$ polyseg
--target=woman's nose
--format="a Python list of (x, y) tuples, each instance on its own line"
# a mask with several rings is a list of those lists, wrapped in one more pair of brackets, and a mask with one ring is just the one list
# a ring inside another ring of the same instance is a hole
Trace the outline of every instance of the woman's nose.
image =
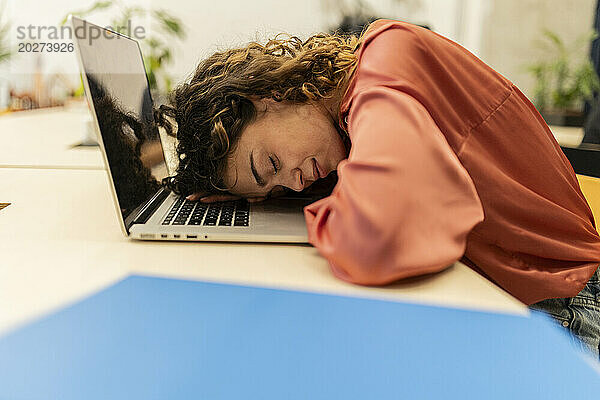
[(288, 180), (284, 186), (286, 186), (295, 191), (299, 192), (303, 190), (304, 188), (304, 178), (300, 169), (296, 168), (292, 170), (291, 169), (290, 174)]

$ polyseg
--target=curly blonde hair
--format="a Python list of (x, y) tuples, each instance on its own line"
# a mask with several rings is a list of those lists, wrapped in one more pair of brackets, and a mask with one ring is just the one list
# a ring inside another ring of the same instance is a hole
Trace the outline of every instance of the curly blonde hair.
[[(190, 81), (179, 85), (170, 93), (168, 103), (155, 111), (155, 119), (172, 136), (174, 129), (171, 120), (176, 121), (177, 152), (179, 163), (175, 175), (166, 179), (162, 182), (176, 193), (184, 196), (196, 192), (215, 193), (229, 190), (222, 187), (227, 154), (232, 151), (244, 128), (256, 119), (257, 111), (250, 98), (269, 98), (279, 102), (306, 103), (321, 99), (327, 99), (339, 93), (347, 84), (356, 66), (356, 55), (364, 30), (360, 37), (321, 33), (312, 36), (303, 42), (298, 37), (285, 34), (278, 34), (264, 45), (251, 41), (247, 46), (216, 53), (201, 62), (197, 67)], [(344, 132), (345, 145), (349, 146), (349, 140)]]

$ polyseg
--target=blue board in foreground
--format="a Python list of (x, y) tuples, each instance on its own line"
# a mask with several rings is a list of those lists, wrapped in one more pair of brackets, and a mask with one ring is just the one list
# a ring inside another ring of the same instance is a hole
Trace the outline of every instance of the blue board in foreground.
[(329, 295), (220, 284), (133, 276), (78, 303), (0, 338), (0, 399), (171, 399), (278, 399), (517, 399), (592, 399), (600, 394), (600, 374), (574, 348), (565, 334), (543, 316), (522, 317)]

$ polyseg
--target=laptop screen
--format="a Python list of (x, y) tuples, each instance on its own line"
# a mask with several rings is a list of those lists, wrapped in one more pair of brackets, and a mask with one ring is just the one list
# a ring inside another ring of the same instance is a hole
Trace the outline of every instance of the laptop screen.
[(159, 132), (154, 122), (152, 100), (140, 49), (136, 41), (77, 18), (72, 18), (73, 38), (77, 41), (88, 89), (88, 98), (92, 100), (119, 206), (123, 217), (123, 221), (155, 194), (160, 187), (160, 182), (168, 173)]

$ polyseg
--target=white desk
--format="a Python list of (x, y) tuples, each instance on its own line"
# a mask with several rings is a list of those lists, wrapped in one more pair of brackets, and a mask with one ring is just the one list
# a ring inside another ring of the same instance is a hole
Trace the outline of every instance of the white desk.
[(91, 169), (104, 169), (104, 163), (100, 152), (97, 146), (87, 146), (73, 147), (81, 142), (86, 133), (86, 121), (89, 117), (89, 112), (84, 103), (75, 107), (69, 108), (55, 108), (18, 112), (0, 116), (0, 166), (4, 167), (37, 168), (68, 168)]
[(459, 262), (440, 274), (414, 279), (382, 288), (363, 287), (340, 281), (331, 274), (325, 261), (312, 246), (294, 245), (132, 241), (123, 236), (118, 225), (105, 171), (91, 170), (0, 168), (1, 193), (0, 201), (13, 203), (0, 212), (0, 333), (30, 319), (77, 300), (132, 273), (179, 278), (214, 281), (391, 299), (473, 309), (527, 314), (527, 307)]

